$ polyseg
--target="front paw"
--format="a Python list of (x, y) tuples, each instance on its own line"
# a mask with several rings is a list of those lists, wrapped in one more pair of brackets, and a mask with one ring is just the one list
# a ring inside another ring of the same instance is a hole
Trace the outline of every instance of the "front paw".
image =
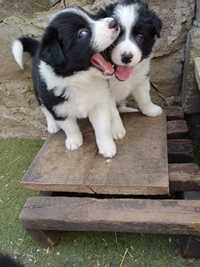
[(143, 114), (151, 117), (155, 117), (161, 115), (162, 113), (162, 108), (159, 106), (152, 103), (150, 104), (149, 104), (141, 108), (141, 110)]
[(48, 129), (47, 129), (50, 134), (54, 134), (58, 132), (59, 131), (59, 127), (55, 124), (57, 123), (49, 123), (48, 125)]
[(77, 150), (83, 143), (83, 139), (82, 135), (76, 135), (78, 136), (67, 137), (66, 141), (65, 142), (66, 149), (72, 151)]
[(99, 142), (98, 141), (98, 145), (99, 153), (105, 157), (106, 158), (111, 158), (115, 156), (117, 151), (116, 145), (112, 139), (110, 140), (103, 140)]
[(126, 133), (126, 131), (122, 123), (113, 123), (112, 128), (112, 135), (115, 140), (122, 139), (125, 137)]

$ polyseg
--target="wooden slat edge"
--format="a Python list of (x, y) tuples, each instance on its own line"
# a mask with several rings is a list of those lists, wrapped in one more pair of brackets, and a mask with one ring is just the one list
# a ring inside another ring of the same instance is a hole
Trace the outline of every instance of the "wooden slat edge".
[(192, 141), (189, 139), (168, 139), (168, 159), (169, 163), (189, 163), (193, 162), (194, 155), (193, 154), (193, 148)]
[(176, 192), (181, 191), (179, 192), (190, 191), (199, 191), (200, 189), (200, 168), (197, 164), (191, 163), (186, 163), (184, 164), (169, 164), (169, 171), (170, 187), (170, 191), (172, 192)]
[(184, 234), (189, 234), (200, 235), (200, 200), (171, 200), (127, 199), (104, 199), (84, 198), (62, 197), (35, 197), (27, 200), (27, 201), (20, 215), (20, 219), (25, 227), (28, 229), (53, 230), (66, 231), (91, 231), (128, 232), (151, 233)]
[(59, 192), (72, 193), (85, 193), (93, 195), (95, 194), (114, 195), (147, 195), (151, 196), (160, 195), (168, 195), (169, 193), (169, 189), (165, 186), (155, 186), (152, 188), (148, 188), (144, 186), (136, 186), (132, 188), (125, 186), (120, 185), (117, 187), (113, 188), (113, 185), (107, 186), (95, 185), (89, 184), (91, 185), (83, 184), (55, 184), (44, 184), (43, 182), (42, 186), (39, 179), (37, 184), (37, 182), (28, 182), (22, 181), (21, 184), (26, 188), (36, 191), (46, 192), (47, 191)]
[(168, 138), (184, 138), (188, 137), (189, 131), (189, 129), (185, 120), (171, 120), (173, 121), (168, 121), (167, 124), (167, 132)]
[(173, 120), (183, 120), (184, 118), (184, 113), (182, 108), (178, 106), (170, 106), (166, 108), (167, 119), (168, 121)]

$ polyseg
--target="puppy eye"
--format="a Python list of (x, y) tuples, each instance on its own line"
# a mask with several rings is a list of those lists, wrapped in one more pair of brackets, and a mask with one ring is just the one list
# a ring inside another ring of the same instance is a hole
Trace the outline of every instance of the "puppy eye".
[(143, 43), (144, 37), (140, 32), (139, 34), (137, 34), (135, 38), (136, 38), (137, 41), (141, 43), (142, 41)]
[(84, 28), (79, 30), (77, 35), (78, 39), (84, 39), (88, 37), (89, 33), (88, 29)]

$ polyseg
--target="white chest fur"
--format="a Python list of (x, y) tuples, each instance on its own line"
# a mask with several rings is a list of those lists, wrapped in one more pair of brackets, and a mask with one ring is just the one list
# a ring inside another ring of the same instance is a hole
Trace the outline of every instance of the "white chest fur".
[(133, 73), (131, 77), (126, 81), (120, 81), (115, 78), (111, 79), (110, 82), (110, 88), (112, 95), (117, 103), (118, 103), (126, 99), (131, 94), (134, 89), (139, 87), (144, 81), (149, 73), (150, 69), (150, 58), (144, 60), (140, 63), (133, 69)]
[(69, 77), (63, 78), (56, 75), (55, 74), (50, 66), (43, 62), (41, 62), (40, 67), (40, 73), (43, 78), (47, 84), (48, 90), (54, 90), (55, 95), (59, 95), (63, 93), (63, 89), (66, 89), (64, 94), (66, 101), (54, 107), (54, 110), (58, 116), (70, 116), (80, 118), (86, 118), (91, 110), (97, 105), (101, 103), (109, 103), (110, 99), (110, 93), (108, 89), (108, 85), (106, 80), (102, 79), (102, 75), (96, 69), (92, 68), (86, 71), (82, 71), (75, 74)]

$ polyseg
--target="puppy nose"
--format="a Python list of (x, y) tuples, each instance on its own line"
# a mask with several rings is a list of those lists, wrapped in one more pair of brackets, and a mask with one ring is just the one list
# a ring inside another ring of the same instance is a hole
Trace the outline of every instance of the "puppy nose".
[(124, 53), (124, 55), (123, 53), (121, 57), (122, 63), (126, 64), (130, 63), (133, 57), (133, 54), (131, 53)]
[(116, 19), (112, 18), (112, 19), (109, 23), (108, 27), (110, 28), (108, 29), (117, 29), (118, 27), (118, 23)]

